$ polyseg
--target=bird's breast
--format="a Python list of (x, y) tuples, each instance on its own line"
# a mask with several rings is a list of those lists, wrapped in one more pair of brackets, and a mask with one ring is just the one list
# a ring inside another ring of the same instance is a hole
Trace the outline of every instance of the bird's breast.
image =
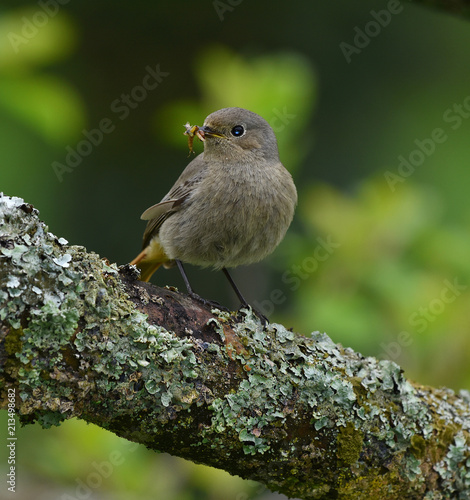
[(193, 264), (218, 268), (235, 266), (259, 261), (274, 250), (283, 237), (292, 219), (296, 201), (295, 188), (289, 173), (282, 166), (265, 171), (245, 166), (222, 170), (206, 176), (197, 187), (181, 209), (165, 221), (160, 231), (160, 240), (169, 256)]

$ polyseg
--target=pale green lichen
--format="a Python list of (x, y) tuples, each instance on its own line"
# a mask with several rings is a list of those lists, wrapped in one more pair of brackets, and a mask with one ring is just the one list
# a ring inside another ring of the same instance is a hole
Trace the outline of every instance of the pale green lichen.
[[(66, 246), (66, 240), (55, 237), (37, 217), (38, 212), (20, 199), (0, 196), (0, 226), (9, 230), (1, 233), (0, 259), (10, 261), (8, 276), (2, 271), (0, 276), (5, 285), (0, 292), (0, 319), (16, 330), (23, 324), (21, 342), (16, 344), (16, 356), (19, 360), (20, 396), (25, 402), (34, 391), (47, 392), (50, 366), (65, 366), (67, 350), (72, 342), (77, 352), (92, 351), (100, 353), (94, 358), (93, 371), (108, 373), (106, 387), (97, 387), (108, 391), (119, 390), (120, 378), (130, 367), (140, 371), (146, 382), (146, 391), (156, 397), (155, 410), (167, 408), (171, 402), (184, 407), (191, 404), (194, 389), (188, 381), (196, 376), (194, 369), (196, 362), (191, 341), (179, 338), (171, 332), (149, 325), (146, 316), (136, 310), (134, 305), (127, 300), (118, 279), (116, 266), (107, 264), (95, 254), (90, 254), (82, 247)], [(44, 412), (43, 425), (48, 426), (62, 419)], [(119, 414), (119, 404), (113, 404), (113, 410)], [(84, 377), (90, 367), (83, 363)], [(86, 263), (89, 272), (83, 274), (83, 267)], [(79, 318), (85, 322), (79, 329)], [(47, 351), (47, 356), (37, 355)], [(116, 303), (120, 304), (121, 309), (116, 309)], [(129, 332), (127, 336), (122, 335), (123, 331)], [(118, 294), (122, 300), (116, 301)], [(62, 393), (65, 400), (68, 394)], [(99, 386), (102, 382), (94, 382)]]
[[(422, 398), (395, 363), (364, 357), (332, 342), (325, 334), (315, 333), (307, 341), (277, 323), (263, 327), (251, 310), (244, 310), (245, 318), (233, 326), (243, 348), (224, 353), (224, 325), (232, 320), (228, 314), (217, 311), (218, 318), (209, 319), (208, 326), (222, 338), (222, 347), (189, 337), (182, 339), (163, 328), (149, 325), (146, 317), (128, 300), (114, 265), (109, 265), (82, 247), (68, 246), (63, 238), (56, 238), (37, 217), (37, 212), (19, 199), (0, 196), (0, 263), (8, 261), (8, 275), (0, 267), (0, 319), (11, 326), (8, 338), (8, 352), (15, 361), (6, 363), (5, 370), (18, 373), (25, 413), (34, 409), (34, 400), (40, 397), (43, 404), (39, 418), (44, 426), (55, 425), (73, 411), (70, 389), (48, 383), (75, 362), (83, 375), (76, 385), (85, 397), (88, 393), (103, 395), (92, 404), (114, 418), (145, 412), (139, 428), (129, 429), (127, 436), (143, 442), (157, 442), (163, 424), (188, 429), (193, 425), (192, 413), (177, 419), (174, 414), (193, 405), (207, 404), (212, 416), (197, 432), (188, 447), (226, 447), (226, 453), (240, 445), (246, 455), (266, 456), (277, 446), (277, 463), (290, 463), (298, 445), (298, 437), (279, 449), (280, 434), (289, 421), (303, 420), (307, 423), (310, 442), (301, 453), (316, 460), (342, 464), (341, 480), (346, 484), (352, 469), (360, 479), (361, 450), (372, 441), (380, 442), (387, 457), (399, 457), (400, 467), (393, 477), (405, 477), (419, 485), (423, 480), (422, 468), (429, 447), (442, 458), (434, 468), (449, 491), (461, 495), (470, 488), (470, 467), (468, 399), (455, 399), (453, 391), (441, 390)], [(238, 363), (237, 381), (222, 395), (217, 395), (217, 385), (205, 386), (207, 377), (218, 378), (202, 372), (196, 361), (195, 348), (219, 361), (234, 356)], [(311, 497), (327, 492), (330, 488), (320, 480), (308, 486)], [(287, 468), (292, 484), (298, 484), (301, 471), (294, 466)], [(331, 450), (319, 451), (315, 444), (323, 439), (331, 444)], [(432, 414), (441, 419), (443, 429), (436, 432)], [(106, 377), (88, 378), (89, 373), (105, 373)], [(112, 393), (115, 397), (111, 401), (105, 396)], [(133, 391), (132, 383), (142, 385)]]
[(461, 500), (470, 498), (470, 446), (462, 430), (455, 435), (454, 443), (450, 445), (446, 456), (438, 463), (433, 467), (441, 476), (445, 490), (453, 493), (464, 492), (464, 495), (454, 496)]
[[(427, 403), (404, 377), (401, 368), (391, 361), (379, 361), (373, 358), (365, 358), (335, 344), (325, 334), (315, 333), (310, 341), (301, 340), (281, 325), (272, 324), (263, 329), (256, 317), (246, 310), (246, 320), (236, 327), (236, 333), (247, 350), (237, 355), (245, 369), (246, 376), (237, 389), (214, 401), (211, 407), (214, 413), (212, 428), (202, 431), (216, 448), (218, 440), (213, 438), (213, 432), (219, 433), (234, 432), (242, 442), (245, 454), (264, 454), (272, 448), (272, 438), (264, 429), (285, 425), (287, 419), (300, 417), (286, 404), (295, 397), (308, 411), (310, 422), (316, 431), (337, 433), (337, 457), (348, 467), (358, 461), (365, 436), (385, 442), (391, 453), (403, 457), (400, 473), (418, 486), (425, 480), (421, 468), (425, 448), (432, 437), (433, 421)], [(444, 467), (448, 468), (453, 464), (446, 462)], [(446, 416), (452, 415), (450, 406)]]
[[(379, 438), (384, 439), (391, 448), (396, 449), (408, 447), (410, 437), (418, 432), (426, 436), (431, 432), (430, 418), (423, 403), (417, 398), (395, 363), (376, 360), (372, 358), (361, 358), (354, 362), (344, 363), (344, 354), (325, 334), (313, 333), (311, 341), (300, 343), (294, 333), (287, 330), (281, 325), (270, 324), (264, 330), (258, 320), (247, 311), (247, 317), (241, 326), (237, 327), (236, 333), (244, 345), (253, 352), (254, 356), (237, 355), (246, 368), (246, 379), (240, 383), (238, 390), (214, 401), (213, 405), (215, 428), (219, 433), (232, 428), (243, 440), (245, 453), (266, 452), (270, 447), (269, 440), (257, 431), (277, 421), (282, 424), (288, 416), (293, 416), (286, 407), (282, 410), (285, 401), (293, 397), (294, 391), (301, 387), (296, 397), (309, 409), (311, 421), (316, 430), (335, 427), (340, 428), (354, 423), (355, 427), (369, 430)], [(366, 391), (372, 394), (379, 390), (384, 391), (396, 386), (400, 397), (396, 399), (402, 407), (379, 407), (366, 401), (358, 402), (355, 388), (350, 380), (358, 377)], [(347, 365), (349, 379), (344, 377), (338, 367)], [(253, 415), (253, 402), (260, 415)], [(409, 466), (415, 468), (414, 462)]]

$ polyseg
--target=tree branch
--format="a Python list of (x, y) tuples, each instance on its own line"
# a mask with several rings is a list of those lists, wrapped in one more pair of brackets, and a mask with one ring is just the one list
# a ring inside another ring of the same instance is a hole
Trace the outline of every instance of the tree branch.
[(74, 416), (96, 424), (130, 440), (248, 478), (258, 480), (270, 488), (301, 499), (360, 498), (467, 498), (470, 490), (470, 394), (456, 395), (450, 390), (420, 386), (405, 379), (401, 369), (391, 361), (379, 361), (334, 344), (326, 335), (315, 333), (309, 338), (294, 334), (278, 323), (264, 326), (248, 311), (235, 315), (207, 309), (173, 289), (161, 288), (137, 281), (134, 267), (116, 268), (80, 246), (68, 246), (66, 240), (53, 236), (38, 218), (38, 211), (21, 199), (0, 196), (0, 320), (1, 401), (4, 409), (13, 388), (16, 396), (16, 410), (22, 423), (40, 422), (46, 428)]

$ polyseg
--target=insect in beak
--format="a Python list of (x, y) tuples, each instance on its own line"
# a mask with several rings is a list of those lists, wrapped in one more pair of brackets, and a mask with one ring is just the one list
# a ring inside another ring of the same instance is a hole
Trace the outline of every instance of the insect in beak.
[(194, 137), (196, 136), (200, 139), (198, 140), (204, 141), (205, 139), (204, 131), (199, 126), (195, 125), (191, 126), (188, 121), (184, 126), (185, 128), (184, 135), (188, 135), (188, 145), (190, 152), (190, 153), (194, 153), (193, 146)]

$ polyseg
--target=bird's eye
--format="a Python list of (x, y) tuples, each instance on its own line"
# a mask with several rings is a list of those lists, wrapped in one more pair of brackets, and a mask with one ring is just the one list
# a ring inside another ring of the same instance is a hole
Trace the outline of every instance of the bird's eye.
[(242, 125), (238, 125), (234, 127), (233, 127), (231, 131), (231, 134), (236, 137), (239, 137), (243, 135), (245, 131), (244, 127)]

